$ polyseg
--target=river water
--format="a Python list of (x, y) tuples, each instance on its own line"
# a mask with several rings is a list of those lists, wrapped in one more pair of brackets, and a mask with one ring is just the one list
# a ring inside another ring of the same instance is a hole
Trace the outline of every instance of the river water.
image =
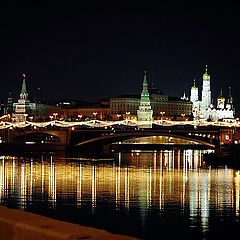
[(67, 157), (64, 153), (48, 153), (30, 154), (23, 156), (0, 156), (0, 203), (9, 207), (37, 213), (61, 220), (104, 229), (114, 233), (118, 233), (133, 236), (144, 239), (210, 239), (230, 237), (233, 233), (239, 233), (240, 225), (239, 221), (240, 195), (240, 170), (223, 167), (213, 168), (204, 164), (202, 157), (204, 150), (187, 150), (135, 151), (116, 153), (114, 160), (94, 162), (84, 159)]

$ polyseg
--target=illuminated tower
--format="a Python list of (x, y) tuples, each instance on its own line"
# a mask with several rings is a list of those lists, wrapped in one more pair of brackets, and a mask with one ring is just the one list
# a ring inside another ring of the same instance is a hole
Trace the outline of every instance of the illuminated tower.
[(137, 113), (138, 121), (142, 121), (143, 123), (142, 127), (147, 128), (151, 128), (152, 126), (152, 121), (153, 111), (151, 108), (150, 100), (149, 98), (148, 85), (147, 80), (146, 71), (145, 69), (144, 76), (143, 85), (140, 102), (139, 108), (137, 111)]
[(26, 121), (26, 117), (28, 114), (30, 110), (30, 101), (28, 99), (28, 95), (26, 85), (25, 74), (21, 75), (23, 76), (22, 86), (19, 101), (18, 99), (18, 103), (14, 104), (15, 106), (15, 111), (13, 115), (13, 116), (17, 122), (21, 122)]
[(217, 98), (217, 108), (220, 109), (224, 109), (225, 105), (225, 97), (223, 95), (222, 90), (221, 88), (220, 94)]
[(233, 110), (234, 109), (233, 104), (233, 100), (231, 92), (231, 87), (229, 87), (229, 95), (227, 101), (226, 108), (229, 110)]
[(7, 103), (6, 107), (5, 114), (12, 114), (13, 112), (13, 101), (12, 94), (10, 91), (7, 99)]
[(194, 80), (194, 84), (191, 88), (191, 91), (190, 100), (193, 104), (193, 107), (196, 103), (196, 101), (197, 103), (199, 99), (198, 94), (198, 87), (196, 87), (195, 82), (195, 78)]
[(211, 104), (211, 98), (210, 81), (210, 76), (207, 71), (208, 70), (207, 68), (207, 64), (206, 66), (206, 70), (204, 74), (203, 75), (202, 95), (202, 99), (201, 108), (203, 112), (205, 110), (208, 109)]
[(196, 87), (195, 80), (194, 78), (194, 83), (192, 87), (191, 86), (190, 101), (193, 103), (192, 108), (192, 112), (195, 119), (197, 119), (198, 118), (200, 113), (199, 105), (200, 101), (199, 103), (199, 98), (198, 87)]

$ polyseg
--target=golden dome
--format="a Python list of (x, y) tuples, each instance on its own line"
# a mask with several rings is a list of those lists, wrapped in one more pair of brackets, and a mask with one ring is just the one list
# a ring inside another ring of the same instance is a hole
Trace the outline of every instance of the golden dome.
[(223, 95), (222, 90), (221, 88), (220, 95), (216, 98), (219, 100), (225, 100), (225, 97)]
[(198, 90), (198, 87), (196, 87), (196, 83), (194, 78), (194, 85), (190, 88), (193, 90)]
[(196, 90), (198, 90), (198, 87), (194, 86), (192, 86), (191, 89)]
[(205, 65), (205, 73), (203, 75), (204, 78), (208, 78), (210, 76), (207, 71), (208, 69), (207, 70), (208, 66), (209, 65)]

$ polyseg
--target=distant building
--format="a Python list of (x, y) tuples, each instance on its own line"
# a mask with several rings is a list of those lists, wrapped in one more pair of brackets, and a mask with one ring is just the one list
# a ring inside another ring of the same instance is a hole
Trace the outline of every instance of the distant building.
[[(159, 90), (155, 88), (151, 87), (147, 87), (148, 89), (150, 103), (151, 109), (148, 104), (147, 108), (153, 110), (153, 115), (152, 115), (154, 119), (174, 119), (178, 120), (183, 119), (189, 119), (192, 115), (192, 103), (190, 100), (182, 99), (177, 97), (173, 97), (165, 95)], [(126, 119), (124, 118), (133, 119), (137, 120), (137, 110), (139, 110), (141, 102), (141, 95), (134, 95), (126, 94), (119, 96), (110, 98), (110, 113), (113, 119), (117, 120), (118, 119)], [(147, 82), (147, 77), (145, 74), (144, 78)], [(148, 102), (148, 99), (145, 101)], [(142, 87), (145, 88), (146, 86)]]
[(101, 120), (111, 120), (110, 113), (109, 103), (109, 99), (102, 99), (96, 103), (74, 100), (69, 101), (67, 100), (59, 101), (56, 105), (60, 107), (59, 117), (60, 117), (67, 120), (75, 121), (90, 120), (94, 119)]
[(194, 79), (194, 84), (191, 88), (190, 99), (193, 104), (193, 108), (192, 111), (194, 119), (198, 119), (213, 120), (213, 121), (220, 120), (225, 120), (230, 121), (234, 119), (235, 112), (233, 102), (233, 100), (230, 87), (229, 88), (229, 95), (226, 101), (225, 97), (223, 95), (222, 88), (220, 94), (217, 99), (217, 104), (215, 107), (211, 99), (211, 87), (210, 76), (208, 73), (207, 64), (206, 67), (205, 72), (203, 75), (203, 80), (202, 91), (201, 100), (200, 100), (198, 87), (195, 85), (195, 81)]

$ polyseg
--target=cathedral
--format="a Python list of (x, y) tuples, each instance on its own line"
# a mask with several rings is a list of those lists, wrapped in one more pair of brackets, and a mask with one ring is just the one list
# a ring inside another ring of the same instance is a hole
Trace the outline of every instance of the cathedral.
[(215, 107), (211, 98), (211, 89), (210, 74), (209, 76), (207, 65), (206, 66), (205, 72), (203, 75), (202, 90), (201, 99), (200, 101), (199, 90), (195, 83), (195, 79), (193, 85), (191, 88), (190, 96), (190, 100), (193, 104), (192, 109), (193, 116), (195, 120), (207, 120), (216, 121), (220, 120), (227, 121), (233, 121), (235, 112), (234, 109), (233, 100), (230, 87), (229, 86), (229, 91), (228, 96), (226, 99), (223, 95), (222, 88), (220, 94), (217, 98), (216, 106)]

